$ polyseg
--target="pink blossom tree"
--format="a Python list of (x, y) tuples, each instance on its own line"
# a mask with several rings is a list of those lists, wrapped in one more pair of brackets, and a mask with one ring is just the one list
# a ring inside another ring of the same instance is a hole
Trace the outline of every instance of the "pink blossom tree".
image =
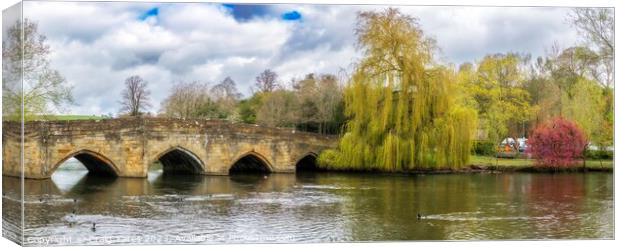
[(558, 167), (570, 167), (575, 166), (580, 158), (583, 158), (584, 151), (588, 143), (584, 133), (577, 124), (561, 117), (557, 117), (539, 125), (533, 130), (528, 140), (528, 151), (536, 160), (536, 165), (539, 166), (560, 168)]

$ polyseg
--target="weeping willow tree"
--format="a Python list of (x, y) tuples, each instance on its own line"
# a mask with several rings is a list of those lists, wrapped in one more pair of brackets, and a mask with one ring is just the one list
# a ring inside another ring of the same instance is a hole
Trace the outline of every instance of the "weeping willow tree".
[(424, 36), (415, 19), (391, 8), (381, 12), (363, 12), (358, 15), (358, 24), (356, 31), (359, 47), (366, 55), (358, 64), (344, 92), (345, 112), (349, 119), (337, 149), (325, 151), (319, 158), (319, 166), (330, 169), (397, 171), (403, 171), (416, 169), (459, 168), (468, 162), (472, 137), (477, 125), (476, 112), (462, 104), (457, 96), (458, 92), (454, 70), (433, 63), (433, 53), (436, 48), (433, 40)]

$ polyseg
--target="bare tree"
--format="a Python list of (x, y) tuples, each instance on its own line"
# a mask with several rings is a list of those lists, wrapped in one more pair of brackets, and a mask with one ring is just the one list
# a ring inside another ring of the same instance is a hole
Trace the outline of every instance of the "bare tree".
[(586, 40), (588, 46), (594, 47), (596, 49), (601, 61), (602, 77), (602, 82), (605, 87), (609, 88), (613, 87), (614, 81), (613, 75), (614, 73), (614, 18), (613, 8), (575, 8), (569, 17), (572, 24)]
[(38, 24), (25, 18), (23, 22), (19, 21), (9, 28), (7, 32), (7, 39), (3, 43), (2, 55), (3, 61), (3, 115), (15, 118), (21, 115), (22, 99), (24, 118), (28, 120), (58, 111), (63, 111), (65, 106), (73, 103), (72, 92), (72, 87), (67, 84), (65, 79), (58, 71), (51, 68), (48, 57), (51, 51), (45, 36), (38, 33)]
[(141, 115), (143, 110), (147, 110), (151, 106), (149, 102), (150, 91), (147, 89), (148, 83), (139, 76), (135, 75), (128, 77), (125, 81), (126, 86), (122, 93), (121, 105), (122, 105), (121, 111), (126, 113), (132, 116), (137, 116)]
[(277, 81), (278, 75), (274, 72), (269, 69), (266, 69), (257, 76), (255, 85), (256, 89), (260, 92), (271, 92), (278, 88), (279, 85), (278, 85)]
[(342, 90), (339, 85), (336, 76), (330, 74), (320, 75), (317, 85), (319, 94), (318, 93), (316, 102), (317, 106), (317, 119), (319, 123), (319, 133), (325, 133), (327, 123), (335, 120), (337, 115), (337, 107), (343, 99), (342, 96)]
[(614, 48), (614, 16), (613, 9), (609, 8), (575, 8), (571, 16), (572, 20), (572, 23), (585, 38), (598, 48), (599, 48), (604, 55), (609, 56), (613, 56)]
[(336, 117), (338, 104), (342, 101), (342, 90), (339, 85), (336, 76), (330, 74), (316, 75), (311, 73), (306, 75), (304, 79), (293, 83), (293, 88), (295, 91), (296, 98), (299, 102), (299, 109), (295, 110), (299, 112), (295, 115), (297, 124), (308, 125), (317, 125), (317, 132), (324, 133), (329, 122), (334, 121)]
[(162, 115), (169, 117), (184, 118), (190, 118), (213, 117), (217, 114), (217, 108), (209, 93), (209, 88), (207, 83), (194, 82), (188, 83), (181, 82), (174, 85), (171, 93), (162, 103), (161, 112), (162, 110)]
[(213, 98), (216, 103), (219, 110), (219, 118), (234, 120), (237, 117), (236, 112), (236, 106), (238, 102), (242, 95), (239, 92), (234, 81), (230, 77), (226, 77), (222, 82), (212, 87), (210, 91)]
[(230, 78), (231, 77), (226, 77), (223, 81), (216, 85), (211, 88), (211, 92), (214, 97), (219, 100), (220, 99), (227, 99), (238, 100), (241, 96), (241, 95), (238, 91), (235, 81)]
[(256, 114), (256, 119), (257, 123), (263, 125), (271, 127), (289, 127), (293, 126), (297, 118), (296, 114), (298, 107), (298, 102), (293, 92), (282, 89), (278, 89), (264, 94), (262, 99), (262, 103)]
[(315, 74), (311, 73), (306, 75), (304, 79), (297, 81), (293, 82), (292, 86), (295, 91), (297, 101), (299, 102), (299, 107), (298, 112), (295, 117), (298, 124), (308, 125), (309, 124), (318, 123), (318, 109), (317, 100), (319, 100), (319, 93), (317, 86), (317, 80)]

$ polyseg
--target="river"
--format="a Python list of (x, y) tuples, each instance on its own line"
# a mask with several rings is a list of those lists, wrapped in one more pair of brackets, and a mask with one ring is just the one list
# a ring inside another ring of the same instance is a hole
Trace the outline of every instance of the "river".
[[(266, 243), (373, 241), (400, 240), (482, 240), (517, 239), (613, 239), (613, 173), (593, 173), (539, 174), (529, 173), (414, 175), (389, 175), (322, 173), (216, 176), (167, 175), (158, 170), (150, 170), (148, 178), (109, 178), (88, 176), (86, 170), (62, 169), (55, 172), (50, 180), (25, 180), (25, 240), (27, 245), (53, 244), (150, 244), (173, 243)], [(3, 180), (4, 236), (12, 234), (15, 230), (10, 223), (19, 224), (15, 217), (19, 215), (19, 179), (4, 176)]]

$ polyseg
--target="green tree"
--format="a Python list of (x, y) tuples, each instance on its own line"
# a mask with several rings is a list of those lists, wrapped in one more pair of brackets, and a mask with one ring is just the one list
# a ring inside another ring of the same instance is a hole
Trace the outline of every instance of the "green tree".
[(560, 115), (561, 108), (559, 104), (560, 90), (554, 83), (546, 69), (546, 59), (542, 57), (538, 57), (534, 63), (530, 66), (530, 70), (526, 79), (524, 82), (524, 89), (530, 94), (530, 104), (532, 107), (532, 116), (531, 120), (527, 125), (529, 130), (551, 118)]
[(31, 120), (60, 111), (65, 111), (64, 107), (73, 103), (72, 92), (72, 87), (68, 85), (64, 77), (56, 70), (52, 68), (48, 57), (51, 51), (44, 35), (38, 33), (38, 24), (25, 18), (23, 23), (19, 21), (9, 28), (7, 34), (8, 38), (3, 43), (2, 55), (3, 59), (3, 112), (9, 119), (18, 120), (20, 115), (22, 100), (23, 98), (23, 111), (25, 120)]
[(614, 77), (615, 25), (614, 9), (610, 8), (575, 8), (569, 17), (573, 25), (585, 39), (584, 46), (592, 49), (596, 56), (598, 62), (595, 67), (592, 79), (600, 83), (603, 87), (603, 96), (605, 104), (604, 111), (605, 122), (604, 123), (605, 129), (602, 133), (608, 136), (605, 138), (592, 137), (609, 145), (612, 141), (613, 136), (614, 106)]
[(597, 82), (580, 77), (569, 91), (562, 95), (565, 99), (562, 108), (563, 116), (576, 122), (585, 133), (589, 141), (599, 145), (608, 146), (612, 144), (613, 128), (607, 124), (604, 114), (605, 104), (603, 93), (603, 89)]
[(532, 111), (529, 101), (529, 93), (523, 86), (524, 77), (521, 65), (523, 61), (522, 57), (516, 54), (509, 53), (509, 54), (486, 55), (478, 65), (476, 70), (475, 75), (470, 74), (467, 78), (469, 86), (469, 91), (475, 101), (476, 108), (479, 115), (481, 127), (487, 134), (487, 138), (495, 143), (499, 143), (503, 139), (509, 136), (515, 138), (525, 134), (524, 123), (530, 120)]
[(342, 136), (337, 150), (326, 151), (318, 158), (321, 166), (336, 169), (399, 171), (424, 168), (459, 168), (466, 164), (469, 158), (472, 137), (476, 124), (476, 111), (460, 104), (451, 92), (456, 85), (454, 71), (435, 64), (432, 57), (435, 50), (435, 41), (424, 36), (415, 19), (409, 16), (401, 14), (398, 10), (390, 8), (382, 12), (363, 12), (358, 15), (358, 25), (356, 31), (359, 46), (366, 56), (358, 63), (344, 93), (345, 113), (350, 118), (346, 125), (346, 133)]
[(247, 99), (240, 100), (238, 107), (239, 117), (242, 122), (252, 124), (256, 124), (257, 114), (258, 110), (262, 104), (262, 97), (263, 93), (257, 92)]
[(556, 47), (548, 57), (538, 59), (536, 71), (533, 73), (530, 92), (537, 91), (536, 97), (545, 96), (538, 104), (540, 110), (538, 124), (550, 118), (560, 116), (576, 122), (584, 131), (589, 140), (597, 145), (610, 146), (613, 140), (613, 117), (609, 114), (611, 90), (598, 81), (595, 72), (599, 62), (595, 53), (586, 47), (571, 47), (560, 51)]

